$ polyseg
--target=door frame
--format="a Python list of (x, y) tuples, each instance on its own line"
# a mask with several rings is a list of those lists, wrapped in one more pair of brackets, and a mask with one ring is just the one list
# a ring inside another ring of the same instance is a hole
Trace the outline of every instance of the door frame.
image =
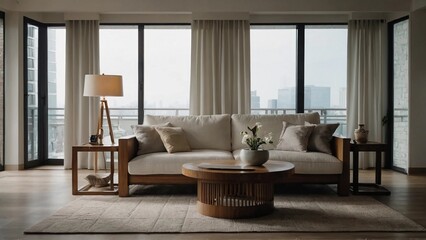
[[(24, 168), (26, 169), (42, 165), (46, 162), (47, 156), (47, 144), (45, 144), (47, 135), (47, 61), (47, 26), (42, 23), (26, 17), (24, 17), (24, 47), (23, 51), (24, 55), (24, 118)], [(37, 99), (38, 103), (38, 122), (37, 127), (38, 143), (37, 150), (38, 152), (36, 160), (28, 160), (28, 143), (29, 145), (28, 136), (28, 87), (28, 63), (27, 59), (28, 51), (28, 25), (33, 25), (39, 27), (38, 37), (39, 35), (38, 48), (38, 82), (37, 86), (38, 90), (38, 95)]]

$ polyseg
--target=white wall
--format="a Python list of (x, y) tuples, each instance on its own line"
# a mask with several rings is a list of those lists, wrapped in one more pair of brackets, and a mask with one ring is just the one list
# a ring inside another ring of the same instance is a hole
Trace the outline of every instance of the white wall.
[(6, 25), (5, 40), (5, 113), (5, 162), (6, 170), (11, 169), (23, 169), (24, 157), (24, 138), (23, 95), (23, 46), (22, 42), (23, 30), (23, 19), (21, 14), (14, 12), (7, 12), (5, 21)]
[(426, 51), (426, 9), (410, 12), (410, 37), (409, 44), (410, 51), (409, 62), (410, 66), (409, 87), (409, 168), (426, 168), (426, 149), (425, 145), (426, 137), (426, 130), (425, 126), (426, 120)]

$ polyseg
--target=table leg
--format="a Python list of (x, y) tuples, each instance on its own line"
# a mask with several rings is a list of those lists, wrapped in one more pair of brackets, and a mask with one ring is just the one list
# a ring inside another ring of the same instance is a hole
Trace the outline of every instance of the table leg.
[(353, 181), (352, 185), (353, 187), (353, 191), (354, 193), (358, 193), (359, 174), (359, 154), (358, 150), (354, 150), (353, 153)]
[[(111, 190), (114, 190), (114, 151), (111, 151), (110, 154), (111, 155), (110, 160), (110, 168), (111, 180), (110, 184)], [(105, 167), (106, 169), (106, 166)]]
[(74, 149), (72, 149), (72, 194), (74, 195), (78, 194), (78, 173), (77, 175), (78, 167), (78, 152)]
[(379, 185), (381, 185), (381, 151), (376, 151), (376, 162), (375, 171), (376, 169), (375, 178), (375, 183)]
[[(97, 173), (98, 167), (98, 152), (95, 152), (94, 155), (94, 173)], [(89, 153), (87, 153), (89, 158), (90, 157), (93, 156)]]

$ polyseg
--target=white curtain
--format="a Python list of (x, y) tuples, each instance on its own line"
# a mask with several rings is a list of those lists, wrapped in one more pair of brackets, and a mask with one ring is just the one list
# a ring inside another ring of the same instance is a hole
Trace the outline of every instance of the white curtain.
[(195, 20), (192, 24), (192, 44), (190, 98), (190, 114), (195, 115), (206, 114), (243, 113), (250, 113), (250, 26), (248, 20)]
[[(386, 23), (381, 20), (350, 20), (348, 26), (348, 72), (347, 81), (348, 93), (347, 97), (348, 109), (348, 131), (349, 135), (353, 140), (354, 136), (353, 130), (356, 129), (359, 123), (364, 123), (369, 132), (369, 140), (373, 141), (384, 142), (384, 135), (385, 129), (382, 125), (382, 119), (386, 115), (387, 99), (386, 68)], [(373, 167), (372, 158), (365, 154), (363, 160), (359, 162), (361, 168)]]
[[(97, 98), (83, 96), (84, 78), (85, 74), (99, 74), (99, 21), (95, 20), (71, 20), (66, 22), (66, 72), (65, 95), (65, 129), (64, 152), (64, 167), (67, 169), (71, 168), (72, 146), (89, 142), (89, 136), (96, 133), (99, 99)], [(87, 154), (80, 154), (79, 168), (93, 168), (93, 162), (88, 160)]]

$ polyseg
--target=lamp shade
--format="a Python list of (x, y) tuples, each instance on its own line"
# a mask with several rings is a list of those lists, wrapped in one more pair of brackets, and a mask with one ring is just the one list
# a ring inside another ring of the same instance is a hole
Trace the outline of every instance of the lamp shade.
[(87, 74), (85, 76), (84, 89), (83, 96), (99, 96), (103, 97), (108, 96), (123, 96), (122, 76), (118, 75), (95, 75)]

